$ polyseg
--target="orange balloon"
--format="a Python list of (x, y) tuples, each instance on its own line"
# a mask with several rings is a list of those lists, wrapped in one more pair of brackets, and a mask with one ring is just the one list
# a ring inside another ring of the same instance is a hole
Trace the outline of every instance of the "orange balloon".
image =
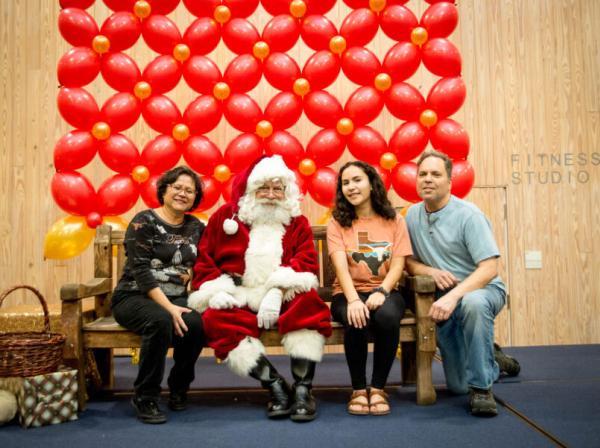
[(137, 82), (134, 88), (134, 92), (135, 96), (141, 100), (143, 100), (147, 98), (151, 95), (152, 91), (150, 84), (144, 81)]
[(150, 15), (151, 11), (151, 5), (146, 1), (142, 0), (138, 0), (134, 5), (133, 11), (135, 16), (141, 19), (145, 19), (146, 18)]
[(295, 94), (302, 97), (306, 95), (306, 94), (310, 92), (310, 84), (308, 80), (304, 78), (300, 78), (296, 79), (293, 85), (293, 90)]
[(215, 166), (213, 173), (213, 177), (218, 181), (222, 183), (224, 183), (228, 181), (231, 177), (231, 172), (228, 166), (223, 164), (222, 164)]
[(182, 62), (186, 61), (190, 56), (191, 52), (190, 53), (190, 48), (185, 44), (178, 44), (174, 47), (173, 52), (173, 56), (177, 61)]
[(194, 216), (204, 223), (205, 224), (209, 223), (208, 222), (209, 217), (207, 213), (203, 212), (191, 212), (193, 213), (189, 213)]
[(133, 170), (131, 174), (133, 179), (138, 183), (142, 183), (149, 179), (150, 175), (150, 173), (147, 167), (143, 165), (137, 165)]
[(408, 210), (412, 205), (412, 204), (407, 206), (401, 207), (400, 212), (401, 216), (406, 217)]
[(346, 48), (346, 42), (345, 38), (339, 35), (332, 37), (329, 43), (329, 47), (331, 51), (335, 54), (340, 54), (344, 52)]
[(270, 51), (269, 45), (265, 42), (263, 41), (259, 41), (254, 44), (253, 49), (253, 55), (257, 58), (261, 60), (263, 60), (269, 55)]
[(67, 216), (54, 223), (51, 228), (45, 236), (43, 252), (45, 259), (66, 259), (74, 257), (80, 254), (89, 246), (93, 239), (95, 234), (95, 230), (89, 228), (86, 222), (86, 217), (82, 216)]
[(332, 216), (332, 210), (334, 210), (330, 208), (320, 217), (318, 218), (317, 223), (319, 225), (323, 225), (327, 224), (330, 220)]
[(377, 13), (381, 12), (386, 6), (386, 0), (369, 0), (369, 8), (373, 11)]
[(229, 97), (231, 90), (227, 83), (223, 82), (217, 82), (213, 88), (213, 96), (217, 99), (222, 101)]
[(103, 54), (109, 51), (110, 47), (110, 41), (106, 36), (100, 35), (96, 35), (93, 40), (92, 43), (92, 47), (95, 52), (99, 54)]
[(296, 18), (300, 18), (304, 16), (306, 12), (307, 8), (307, 7), (306, 3), (302, 0), (293, 0), (290, 4), (289, 10), (292, 16)]
[(390, 76), (386, 73), (381, 73), (376, 76), (374, 81), (374, 85), (377, 90), (382, 91), (382, 92), (387, 90), (391, 87), (392, 83), (392, 80)]
[(229, 21), (231, 17), (231, 11), (227, 6), (223, 5), (220, 5), (215, 8), (214, 13), (214, 18), (218, 23), (223, 24)]
[(271, 123), (266, 120), (262, 120), (257, 123), (256, 128), (256, 133), (259, 137), (264, 138), (266, 138), (270, 136), (273, 132), (273, 127)]
[(298, 170), (302, 175), (307, 176), (311, 176), (316, 170), (316, 163), (311, 159), (308, 158), (304, 159), (299, 163)]
[(93, 125), (91, 133), (98, 140), (105, 140), (109, 138), (111, 134), (111, 130), (109, 125), (107, 123), (103, 122), (98, 122)]
[(419, 120), (422, 125), (428, 128), (429, 128), (433, 126), (438, 122), (438, 118), (436, 112), (430, 109), (425, 109), (420, 115)]
[(389, 170), (393, 169), (398, 162), (396, 155), (390, 152), (385, 152), (380, 158), (380, 166), (385, 169)]
[(354, 125), (351, 119), (347, 118), (342, 118), (337, 122), (336, 127), (337, 130), (339, 134), (344, 135), (348, 135), (353, 132), (354, 128)]
[(189, 137), (190, 133), (188, 126), (182, 123), (179, 123), (174, 126), (172, 131), (172, 135), (175, 140), (180, 141), (184, 141)]
[(422, 46), (428, 39), (428, 33), (426, 29), (422, 27), (416, 27), (412, 30), (411, 35), (411, 39), (412, 43), (418, 46)]

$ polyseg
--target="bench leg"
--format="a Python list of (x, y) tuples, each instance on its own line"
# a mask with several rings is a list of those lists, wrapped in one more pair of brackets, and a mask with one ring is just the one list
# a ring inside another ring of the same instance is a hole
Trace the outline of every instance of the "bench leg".
[(416, 358), (417, 370), (417, 405), (430, 405), (436, 403), (436, 393), (433, 387), (432, 376), (432, 365), (434, 353), (430, 351), (418, 350)]
[(114, 370), (113, 353), (113, 349), (94, 349), (94, 354), (97, 366), (98, 371), (100, 375), (101, 381), (101, 388), (104, 390), (112, 390), (114, 386)]
[(412, 342), (401, 342), (401, 360), (402, 382), (403, 386), (415, 384), (417, 376), (416, 371), (416, 344), (413, 340)]
[(81, 301), (63, 301), (61, 314), (62, 328), (66, 338), (63, 353), (63, 359), (65, 364), (70, 367), (77, 369), (78, 381), (78, 402), (80, 411), (84, 410), (87, 398), (86, 393), (85, 370), (86, 372), (85, 360), (83, 348), (82, 325), (82, 310)]

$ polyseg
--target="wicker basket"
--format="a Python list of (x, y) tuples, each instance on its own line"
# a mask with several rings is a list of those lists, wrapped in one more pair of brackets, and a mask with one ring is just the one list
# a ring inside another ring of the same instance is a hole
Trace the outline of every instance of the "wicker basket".
[(18, 285), (4, 291), (0, 297), (0, 305), (9, 294), (18, 289), (28, 289), (36, 295), (42, 306), (44, 313), (44, 332), (40, 333), (31, 332), (17, 333), (0, 333), (0, 377), (26, 377), (49, 373), (57, 370), (62, 360), (63, 348), (65, 337), (61, 334), (51, 333), (49, 315), (47, 304), (41, 293), (33, 287), (24, 285)]

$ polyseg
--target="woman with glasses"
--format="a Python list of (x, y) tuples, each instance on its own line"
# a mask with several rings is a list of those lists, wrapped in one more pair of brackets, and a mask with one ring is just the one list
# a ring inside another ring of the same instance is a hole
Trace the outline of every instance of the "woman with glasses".
[(174, 363), (167, 381), (170, 391), (168, 404), (170, 409), (176, 411), (183, 410), (186, 406), (187, 391), (194, 378), (195, 363), (204, 345), (204, 334), (200, 315), (187, 307), (188, 284), (197, 253), (197, 245), (205, 226), (196, 217), (185, 213), (198, 207), (202, 197), (201, 183), (198, 177), (191, 169), (181, 166), (164, 173), (157, 183), (157, 194), (160, 208), (141, 211), (130, 222), (125, 235), (125, 245), (127, 260), (122, 276), (113, 294), (112, 309), (116, 321), (124, 327), (142, 336), (138, 374), (134, 384), (135, 394), (131, 402), (140, 420), (145, 423), (164, 423), (167, 417), (158, 406), (158, 402), (165, 366), (165, 360), (170, 344), (174, 347), (173, 357)]
[[(332, 219), (327, 228), (328, 250), (336, 272), (331, 309), (333, 319), (343, 324), (345, 328), (344, 344), (353, 390), (347, 409), (352, 415), (384, 415), (390, 413), (390, 406), (384, 388), (398, 347), (400, 322), (405, 309), (404, 299), (395, 287), (402, 274), (406, 256), (413, 254), (405, 221), (392, 207), (387, 197), (381, 178), (373, 167), (360, 161), (346, 163), (340, 170), (337, 182), (335, 206)], [(374, 346), (372, 378), (367, 391), (366, 369), (369, 331), (373, 334)]]

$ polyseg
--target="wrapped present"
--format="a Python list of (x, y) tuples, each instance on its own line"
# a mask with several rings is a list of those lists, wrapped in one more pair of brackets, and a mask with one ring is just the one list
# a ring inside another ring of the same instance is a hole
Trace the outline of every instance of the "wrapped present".
[(24, 378), (22, 388), (18, 393), (19, 413), (19, 421), (23, 427), (36, 427), (51, 424), (55, 424), (77, 419), (78, 404), (77, 397), (78, 389), (77, 370), (65, 368), (52, 373)]

